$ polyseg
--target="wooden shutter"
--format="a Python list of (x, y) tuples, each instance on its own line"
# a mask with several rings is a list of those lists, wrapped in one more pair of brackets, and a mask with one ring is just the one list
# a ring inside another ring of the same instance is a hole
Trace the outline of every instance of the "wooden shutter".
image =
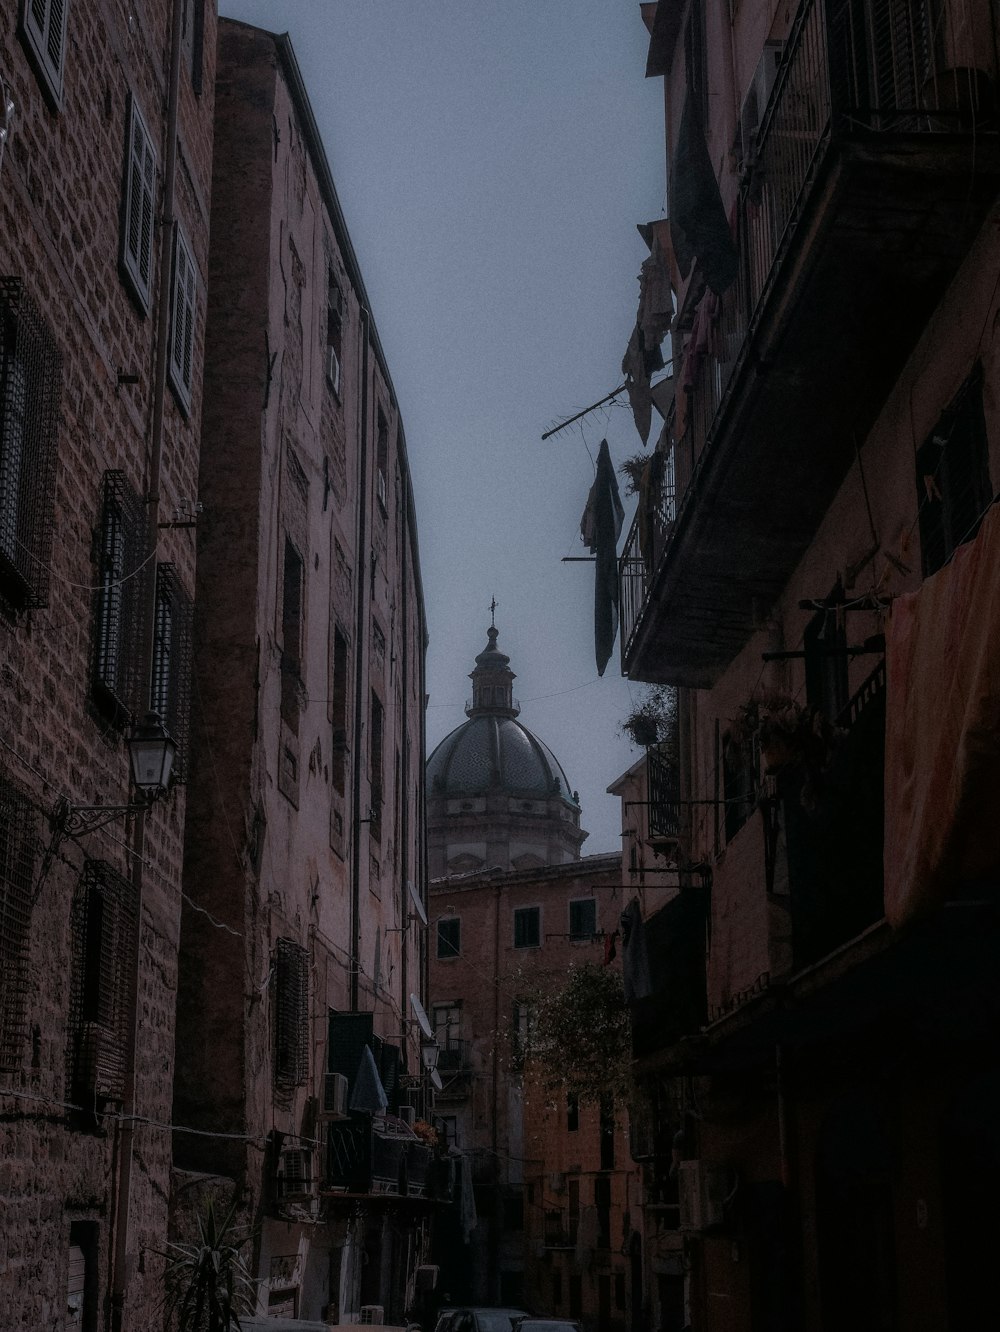
[(169, 366), (171, 383), (184, 409), (189, 411), (191, 404), (194, 357), (194, 338), (196, 295), (196, 270), (190, 251), (182, 232), (178, 228), (175, 241)]
[(67, 0), (28, 0), (24, 7), (23, 26), (30, 51), (46, 92), (57, 109), (61, 110), (66, 29)]
[(135, 98), (131, 100), (126, 165), (124, 233), (123, 238), (123, 265), (144, 311), (149, 309), (153, 266), (153, 230), (156, 172), (156, 154)]

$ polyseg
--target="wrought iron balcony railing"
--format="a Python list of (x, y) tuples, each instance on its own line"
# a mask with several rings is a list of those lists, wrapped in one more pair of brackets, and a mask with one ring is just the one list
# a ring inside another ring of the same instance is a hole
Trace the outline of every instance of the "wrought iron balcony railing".
[[(788, 266), (789, 251), (803, 241), (831, 150), (849, 142), (860, 146), (869, 170), (881, 151), (935, 141), (943, 145), (997, 130), (997, 90), (986, 0), (914, 0), (909, 5), (890, 0), (803, 0), (786, 44), (769, 100), (744, 163), (736, 209), (737, 279), (717, 302), (707, 343), (690, 379), (689, 410), (684, 437), (674, 438), (668, 421), (668, 451), (647, 512), (636, 516), (620, 560), (622, 655), (627, 670), (654, 581), (690, 507), (698, 501), (706, 469), (741, 371), (754, 363), (756, 333)], [(988, 170), (983, 151), (971, 155), (967, 171)], [(918, 161), (904, 149), (893, 161)], [(847, 330), (835, 331), (830, 336), (849, 337)]]

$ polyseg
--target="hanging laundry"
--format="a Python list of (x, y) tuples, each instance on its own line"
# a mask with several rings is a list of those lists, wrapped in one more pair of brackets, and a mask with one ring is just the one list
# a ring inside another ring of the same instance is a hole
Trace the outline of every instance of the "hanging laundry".
[(601, 676), (610, 658), (618, 628), (619, 594), (617, 556), (617, 544), (625, 514), (606, 439), (602, 440), (597, 460), (596, 473), (581, 520), (581, 536), (586, 546), (595, 556), (595, 652), (598, 672)]
[(725, 292), (735, 279), (739, 261), (715, 174), (713, 170), (696, 104), (689, 92), (685, 101), (676, 148), (671, 156), (669, 186), (671, 238), (675, 257), (682, 276), (687, 276), (696, 260), (709, 287), (717, 294)]
[(359, 1066), (351, 1093), (349, 1108), (353, 1111), (364, 1111), (375, 1114), (383, 1113), (388, 1105), (388, 1098), (383, 1085), (370, 1047), (366, 1045), (363, 1049)]
[(650, 348), (659, 346), (670, 329), (674, 311), (670, 277), (669, 256), (660, 240), (667, 227), (657, 227), (652, 228), (649, 257), (642, 264), (640, 272), (640, 295), (638, 315), (638, 325), (642, 332), (645, 346)]
[(649, 374), (646, 363), (645, 342), (639, 323), (633, 329), (622, 365), (622, 371), (626, 378), (626, 387), (636, 427), (643, 444), (647, 443), (652, 421), (652, 398), (650, 393)]
[(634, 897), (622, 914), (620, 920), (623, 949), (623, 984), (626, 1003), (631, 1004), (652, 994), (653, 990), (651, 971), (644, 924), (638, 899)]

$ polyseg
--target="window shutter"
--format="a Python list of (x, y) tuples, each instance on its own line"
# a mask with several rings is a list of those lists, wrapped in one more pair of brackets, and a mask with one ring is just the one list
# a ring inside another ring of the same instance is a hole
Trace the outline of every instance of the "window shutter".
[(28, 798), (0, 775), (0, 1071), (20, 1070), (28, 1033), (28, 1002), (31, 989), (29, 954), (32, 891), (38, 834), (34, 810)]
[(24, 8), (24, 32), (46, 90), (58, 110), (61, 106), (63, 87), (63, 76), (66, 30), (67, 0), (28, 0)]
[(185, 781), (189, 771), (190, 737), (190, 705), (193, 647), (193, 606), (173, 563), (160, 563), (156, 571), (156, 603), (152, 670), (150, 682), (149, 707), (158, 714), (178, 747), (173, 769), (173, 781)]
[(153, 225), (155, 199), (156, 157), (152, 142), (134, 97), (131, 102), (126, 169), (126, 189), (123, 246), (123, 264), (144, 311), (149, 310), (152, 275)]
[(170, 379), (183, 408), (189, 411), (191, 404), (194, 357), (194, 339), (196, 292), (196, 271), (190, 250), (179, 227), (175, 237), (170, 349)]
[(145, 514), (142, 502), (121, 471), (112, 470), (105, 474), (101, 528), (99, 537), (97, 591), (95, 597), (95, 635), (94, 688), (97, 701), (122, 721), (140, 711), (142, 701), (139, 669), (141, 658), (142, 607), (145, 590), (148, 586), (147, 573), (143, 568), (145, 549)]
[(280, 938), (276, 942), (274, 988), (275, 1082), (278, 1087), (288, 1090), (305, 1082), (308, 1076), (308, 967), (309, 959), (307, 950), (290, 939)]

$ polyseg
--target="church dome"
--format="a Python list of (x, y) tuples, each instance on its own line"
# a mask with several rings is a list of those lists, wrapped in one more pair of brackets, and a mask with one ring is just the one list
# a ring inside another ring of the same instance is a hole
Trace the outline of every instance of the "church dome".
[(548, 747), (517, 720), (519, 708), (511, 693), (514, 674), (509, 668), (509, 658), (497, 648), (498, 631), (491, 625), (486, 649), (476, 657), (476, 667), (472, 673), (473, 697), (467, 708), (468, 720), (449, 734), (435, 749), (427, 764), (428, 793), (439, 796), (466, 796), (497, 792), (515, 796), (543, 798), (557, 795), (573, 806), (579, 805), (563, 769)]

